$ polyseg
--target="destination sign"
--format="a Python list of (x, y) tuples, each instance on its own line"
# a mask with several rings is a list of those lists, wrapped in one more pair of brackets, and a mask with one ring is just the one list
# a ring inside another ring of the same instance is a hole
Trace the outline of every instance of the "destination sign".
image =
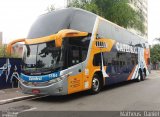
[(29, 82), (43, 82), (51, 80), (60, 76), (60, 72), (55, 72), (47, 75), (35, 76), (30, 76), (23, 74), (21, 74), (20, 78), (21, 78), (26, 81)]

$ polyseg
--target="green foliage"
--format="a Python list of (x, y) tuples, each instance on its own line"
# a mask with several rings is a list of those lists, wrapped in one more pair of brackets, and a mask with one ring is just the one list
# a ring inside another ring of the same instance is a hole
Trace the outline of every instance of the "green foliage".
[(72, 0), (67, 7), (75, 7), (85, 9), (85, 6), (89, 4), (89, 1), (87, 0)]
[(48, 6), (46, 10), (48, 12), (54, 11), (55, 10), (55, 6), (53, 4), (49, 6)]
[(5, 46), (1, 46), (0, 49), (0, 57), (4, 57), (6, 52), (5, 50)]
[(3, 57), (8, 58), (20, 58), (17, 54), (13, 54), (11, 55), (7, 54), (6, 50), (6, 46), (4, 45), (0, 47), (0, 58), (5, 58)]
[(134, 28), (138, 30), (143, 34), (145, 33), (145, 27), (143, 23), (144, 19), (143, 15), (139, 12), (134, 10), (129, 4), (129, 1), (127, 0), (72, 0), (72, 2), (67, 6), (70, 7), (75, 7), (84, 9), (90, 11), (103, 17), (125, 28)]
[(156, 45), (154, 45), (151, 49), (151, 62), (154, 64), (158, 62), (160, 62), (160, 45), (158, 44)]

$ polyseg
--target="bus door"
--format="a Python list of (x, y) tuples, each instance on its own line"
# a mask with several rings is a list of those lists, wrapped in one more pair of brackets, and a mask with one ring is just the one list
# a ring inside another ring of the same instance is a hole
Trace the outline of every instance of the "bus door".
[(68, 51), (68, 55), (67, 55), (68, 60), (66, 61), (68, 61), (68, 65), (66, 65), (72, 69), (71, 71), (73, 72), (73, 76), (71, 78), (70, 76), (69, 83), (69, 93), (81, 91), (83, 89), (84, 85), (84, 78), (83, 74), (84, 72), (85, 62), (87, 55), (90, 39), (90, 37), (89, 36), (85, 37), (72, 37), (66, 38), (67, 44), (67, 46), (65, 46)]
[(82, 90), (82, 83), (83, 79), (81, 78), (83, 78), (82, 69), (83, 69), (82, 65), (81, 61), (82, 63), (82, 57), (81, 48), (76, 46), (71, 46), (73, 45), (69, 46), (68, 51), (68, 64), (71, 70), (72, 74), (73, 75), (69, 77), (68, 82), (69, 83), (68, 86), (68, 92), (71, 93), (77, 92)]

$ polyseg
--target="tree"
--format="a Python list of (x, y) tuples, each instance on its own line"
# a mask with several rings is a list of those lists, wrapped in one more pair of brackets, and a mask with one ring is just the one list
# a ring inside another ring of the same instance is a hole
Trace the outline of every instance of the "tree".
[(13, 53), (15, 54), (8, 55), (8, 53), (6, 51), (7, 46), (6, 45), (2, 45), (0, 48), (0, 58), (4, 58), (2, 57), (9, 58), (20, 58), (17, 54)]
[(49, 6), (48, 6), (46, 10), (48, 12), (54, 11), (55, 10), (55, 6), (53, 4)]
[(0, 47), (0, 58), (4, 57), (6, 52), (5, 49), (6, 51), (6, 47), (4, 45)]
[(160, 62), (160, 45), (158, 44), (156, 45), (154, 45), (151, 49), (151, 61), (153, 64), (157, 64), (155, 63)]
[(129, 4), (129, 0), (72, 0), (71, 3), (69, 3), (68, 7), (75, 7), (84, 9), (90, 11), (99, 15), (125, 28), (134, 28), (138, 30), (143, 34), (145, 33), (145, 27), (143, 23), (144, 19), (143, 15), (138, 11), (134, 10)]

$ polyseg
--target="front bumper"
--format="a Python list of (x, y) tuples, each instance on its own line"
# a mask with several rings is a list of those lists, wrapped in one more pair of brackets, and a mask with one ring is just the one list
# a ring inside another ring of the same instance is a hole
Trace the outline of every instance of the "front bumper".
[[(26, 85), (22, 82), (19, 82), (19, 87), (21, 88), (22, 92), (23, 93), (27, 94), (40, 95), (67, 95), (68, 93), (68, 86), (67, 79), (64, 79), (60, 81), (49, 85), (47, 86), (30, 86)], [(34, 91), (32, 90), (39, 90), (40, 92), (36, 94), (32, 92)]]

